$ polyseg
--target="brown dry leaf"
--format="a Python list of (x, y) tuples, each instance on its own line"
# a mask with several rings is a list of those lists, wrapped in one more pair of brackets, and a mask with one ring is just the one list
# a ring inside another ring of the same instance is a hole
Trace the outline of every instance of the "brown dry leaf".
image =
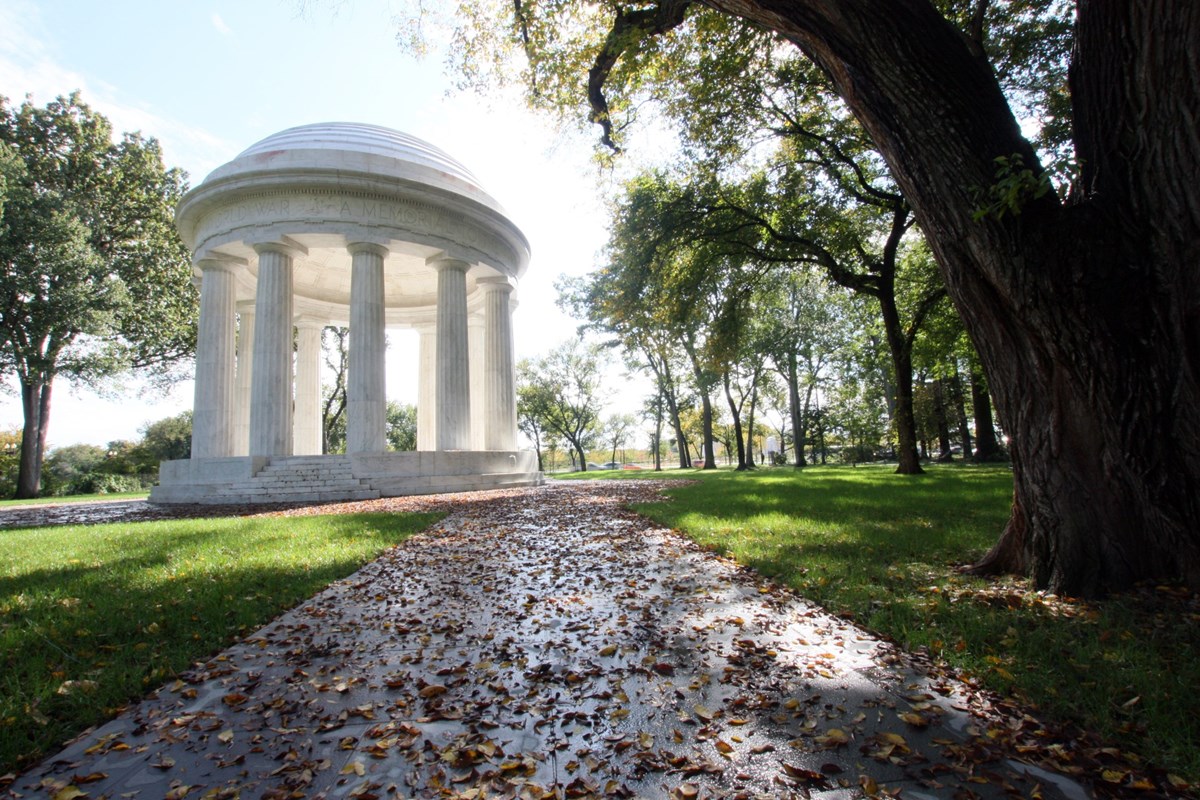
[(918, 728), (923, 728), (929, 726), (929, 720), (919, 714), (911, 712), (904, 712), (898, 715), (900, 719), (909, 725)]
[(781, 763), (781, 768), (788, 777), (798, 782), (820, 784), (826, 781), (825, 775), (820, 772), (800, 767), (785, 763)]
[(644, 750), (648, 750), (652, 748), (654, 744), (654, 739), (653, 735), (647, 732), (640, 732), (638, 735), (638, 740), (640, 747)]
[(427, 699), (439, 696), (447, 692), (447, 687), (436, 684), (429, 684), (419, 691), (419, 696), (422, 698)]
[(849, 744), (850, 738), (846, 732), (837, 728), (832, 728), (821, 735), (816, 737), (816, 741), (818, 745), (824, 748), (834, 748)]
[(690, 800), (699, 796), (699, 789), (695, 784), (685, 783), (675, 788), (672, 792), (672, 797), (682, 800)]
[(69, 695), (94, 692), (98, 687), (97, 681), (92, 680), (66, 680), (56, 689), (56, 694), (61, 695)]
[(865, 794), (870, 797), (876, 797), (879, 793), (879, 787), (876, 781), (872, 777), (865, 775), (861, 775), (859, 781), (860, 786)]
[(711, 722), (715, 716), (713, 712), (701, 704), (697, 704), (693, 706), (693, 712), (697, 718), (706, 723)]
[(73, 784), (81, 785), (96, 782), (104, 779), (108, 777), (108, 774), (103, 772), (94, 772), (84, 775), (75, 775), (71, 778)]
[(240, 693), (231, 693), (223, 697), (223, 703), (231, 707), (235, 707), (246, 703), (250, 699), (247, 695)]
[(609, 657), (615, 654), (617, 650), (617, 646), (611, 644), (602, 648), (598, 653), (602, 657)]
[(727, 756), (734, 752), (735, 748), (731, 745), (723, 740), (717, 739), (714, 745), (720, 754)]

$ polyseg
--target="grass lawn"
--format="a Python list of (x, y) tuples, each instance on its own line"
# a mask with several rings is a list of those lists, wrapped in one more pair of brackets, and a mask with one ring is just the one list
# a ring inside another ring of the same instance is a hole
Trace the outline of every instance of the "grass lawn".
[(44, 497), (32, 499), (10, 499), (0, 500), (0, 507), (14, 506), (90, 502), (108, 500), (134, 500), (145, 499), (149, 496), (149, 491), (139, 491), (135, 492), (128, 492)]
[(898, 476), (888, 467), (772, 469), (756, 472), (673, 470), (663, 473), (627, 471), (588, 472), (572, 478), (701, 478), (698, 484), (670, 490), (673, 502), (640, 506), (637, 510), (789, 586), (832, 611), (851, 614), (857, 622), (912, 649), (923, 648), (1001, 693), (1011, 692), (1039, 707), (1044, 718), (1074, 723), (1196, 784), (1200, 779), (1200, 603), (1194, 595), (1172, 587), (1149, 587), (1097, 603), (1072, 602), (1039, 594), (1024, 580), (982, 581), (957, 574), (955, 567), (980, 557), (995, 540), (1007, 519), (1012, 493), (1011, 473), (1004, 467), (934, 466), (923, 476)]
[(0, 531), (0, 773), (13, 770), (46, 753), (82, 730), (114, 715), (122, 706), (298, 603), (440, 518), (437, 514), (349, 514), (305, 517), (245, 517), (7, 530)]

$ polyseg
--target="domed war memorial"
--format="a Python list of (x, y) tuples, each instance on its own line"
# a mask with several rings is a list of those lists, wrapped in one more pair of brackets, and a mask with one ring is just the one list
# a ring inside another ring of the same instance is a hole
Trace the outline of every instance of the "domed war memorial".
[[(291, 128), (260, 141), (214, 172), (184, 196), (177, 211), (178, 228), (193, 257), (201, 294), (191, 459), (163, 462), (152, 503), (252, 503), (347, 500), (537, 484), (541, 481), (533, 452), (517, 450), (512, 316), (518, 284), (531, 255), (527, 239), (465, 167), (435, 146), (403, 133), (371, 125), (328, 123)], [(387, 328), (415, 329), (419, 334), (418, 401), (418, 450), (388, 453), (385, 436), (385, 355)], [(328, 325), (349, 326), (346, 455), (322, 455), (321, 330)]]

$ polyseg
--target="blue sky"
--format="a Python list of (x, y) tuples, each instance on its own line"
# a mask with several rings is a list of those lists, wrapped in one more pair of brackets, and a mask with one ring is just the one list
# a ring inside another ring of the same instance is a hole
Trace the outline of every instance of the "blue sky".
[[(147, 0), (4, 0), (0, 5), (0, 92), (16, 105), (29, 93), (37, 105), (79, 88), (85, 101), (110, 118), (118, 131), (139, 130), (162, 141), (168, 164), (188, 170), (192, 185), (256, 141), (291, 126), (322, 121), (360, 121), (400, 129), (436, 144), (467, 166), (525, 232), (533, 247), (533, 261), (520, 289), (520, 305), (514, 321), (518, 357), (536, 356), (574, 333), (575, 323), (556, 309), (553, 281), (561, 273), (579, 274), (592, 268), (606, 235), (604, 209), (591, 159), (591, 133), (561, 134), (546, 120), (521, 109), (519, 100), (446, 92), (452, 84), (436, 52), (420, 62), (396, 45), (398, 18), (409, 6), (395, 0), (308, 0), (253, 0), (206, 2)], [(193, 386), (186, 382), (165, 397), (132, 393), (106, 398), (86, 390), (57, 385), (50, 429), (50, 445), (137, 438), (140, 426), (191, 407)], [(415, 403), (415, 339), (394, 333), (389, 354), (389, 398)], [(0, 396), (0, 428), (21, 425), (20, 405), (13, 393)]]

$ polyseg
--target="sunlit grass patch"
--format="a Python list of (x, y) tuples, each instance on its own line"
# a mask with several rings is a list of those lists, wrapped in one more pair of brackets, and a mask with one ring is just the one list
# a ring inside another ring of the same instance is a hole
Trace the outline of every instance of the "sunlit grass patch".
[(439, 518), (437, 514), (352, 514), (302, 517), (244, 517), (43, 528), (0, 531), (0, 774), (42, 755), (81, 730), (104, 719), (168, 678), (292, 607)]
[(1022, 578), (989, 581), (963, 576), (956, 568), (976, 560), (996, 541), (1008, 517), (1012, 494), (1012, 475), (1005, 467), (935, 466), (922, 476), (900, 476), (887, 467), (830, 468), (776, 469), (752, 473), (688, 471), (698, 483), (668, 490), (671, 502), (639, 505), (638, 511), (789, 586), (836, 613), (850, 614), (861, 624), (912, 649), (923, 648), (999, 692), (1011, 692), (1039, 707), (1045, 717), (1079, 725), (1197, 783), (1200, 777), (1200, 599), (1169, 587), (1150, 587), (1098, 603), (1083, 603), (1039, 594)]

